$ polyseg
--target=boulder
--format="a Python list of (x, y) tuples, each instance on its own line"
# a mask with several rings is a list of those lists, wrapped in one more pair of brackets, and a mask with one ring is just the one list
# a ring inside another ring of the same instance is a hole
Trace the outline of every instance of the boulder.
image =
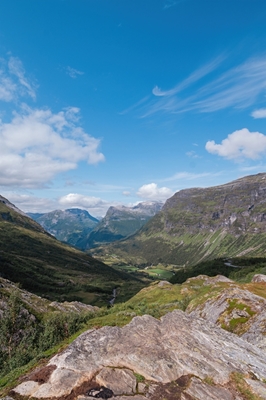
[(252, 281), (252, 282), (261, 283), (266, 283), (266, 275), (261, 274), (257, 274), (253, 276)]

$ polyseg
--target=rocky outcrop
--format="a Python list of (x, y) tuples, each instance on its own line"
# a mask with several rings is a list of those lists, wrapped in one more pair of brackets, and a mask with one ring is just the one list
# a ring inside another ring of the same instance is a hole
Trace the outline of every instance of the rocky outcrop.
[[(227, 330), (235, 333), (250, 343), (265, 351), (266, 349), (266, 300), (263, 298), (243, 288), (226, 278), (230, 286), (213, 295), (206, 301), (196, 305), (192, 302), (186, 310), (195, 318), (200, 317), (213, 323)], [(211, 278), (205, 277), (203, 284), (204, 285), (214, 285), (217, 281), (217, 277)], [(257, 275), (259, 282), (264, 282), (265, 275)], [(193, 282), (193, 278), (191, 278), (186, 282)], [(253, 281), (258, 282), (256, 277)]]
[[(133, 399), (138, 400), (148, 398), (158, 400), (163, 398), (188, 400), (199, 399), (223, 399), (227, 400), (244, 399), (235, 389), (233, 378), (234, 374), (241, 373), (243, 377), (252, 379), (255, 383), (250, 390), (257, 393), (262, 393), (266, 386), (262, 382), (266, 375), (266, 356), (255, 346), (210, 322), (191, 314), (189, 315), (179, 310), (175, 310), (158, 320), (150, 316), (136, 317), (125, 327), (104, 327), (98, 330), (90, 330), (82, 334), (65, 350), (51, 359), (47, 366), (31, 374), (19, 385), (14, 389), (14, 393), (27, 397), (39, 399), (48, 398), (64, 398), (74, 393), (84, 396), (86, 385), (90, 390), (99, 388), (103, 385), (113, 391), (116, 399), (124, 400)], [(46, 379), (39, 379), (47, 370)], [(138, 377), (145, 383), (140, 385)], [(77, 390), (82, 387), (83, 393)]]
[(252, 281), (252, 282), (259, 283), (266, 283), (266, 275), (261, 274), (257, 274), (253, 276)]

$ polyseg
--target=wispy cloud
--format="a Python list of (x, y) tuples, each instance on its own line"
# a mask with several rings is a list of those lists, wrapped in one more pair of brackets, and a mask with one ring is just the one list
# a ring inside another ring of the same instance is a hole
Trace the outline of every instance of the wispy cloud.
[[(259, 57), (250, 58), (241, 64), (224, 71), (223, 61), (228, 57), (224, 54), (190, 74), (187, 78), (170, 89), (164, 90), (155, 85), (152, 91), (153, 97), (148, 99), (145, 103), (140, 105), (139, 110), (142, 114), (142, 118), (158, 113), (184, 113), (190, 111), (195, 111), (204, 113), (217, 111), (231, 107), (232, 108), (244, 109), (251, 106), (264, 95), (266, 94), (266, 54)], [(266, 114), (265, 108), (252, 112), (253, 118), (264, 118)], [(206, 83), (207, 77), (209, 81)]]
[(17, 57), (10, 56), (8, 60), (2, 59), (0, 61), (0, 100), (8, 102), (16, 101), (19, 97), (30, 96), (34, 101), (36, 98), (36, 94), (37, 84), (31, 79), (27, 77), (21, 60)]
[(184, 171), (185, 172), (179, 172), (170, 177), (164, 179), (163, 181), (168, 182), (172, 181), (185, 180), (196, 180), (200, 178), (211, 176), (214, 174), (210, 173), (199, 173), (197, 174)]
[(181, 3), (188, 0), (167, 0), (164, 5), (163, 8), (165, 10), (166, 10), (176, 5)]
[(33, 98), (34, 100), (36, 97), (36, 84), (35, 84), (28, 79), (25, 75), (26, 75), (23, 65), (21, 61), (18, 57), (10, 57), (8, 64), (9, 72), (15, 76), (16, 76), (21, 86), (21, 87), (25, 88), (25, 89), (29, 96)]
[(139, 101), (126, 109), (118, 113), (121, 115), (124, 115), (132, 111), (148, 101), (151, 97), (152, 96), (147, 96), (143, 98)]
[(221, 55), (207, 64), (200, 68), (194, 72), (187, 78), (173, 88), (167, 91), (162, 91), (156, 86), (152, 91), (152, 93), (156, 96), (172, 96), (180, 92), (189, 86), (198, 81), (213, 71), (218, 68), (218, 67), (224, 60), (226, 56), (225, 55)]
[(81, 71), (80, 71), (69, 66), (67, 68), (66, 66), (66, 70), (67, 76), (68, 74), (71, 78), (75, 79), (78, 77), (76, 76), (82, 75), (85, 73)]

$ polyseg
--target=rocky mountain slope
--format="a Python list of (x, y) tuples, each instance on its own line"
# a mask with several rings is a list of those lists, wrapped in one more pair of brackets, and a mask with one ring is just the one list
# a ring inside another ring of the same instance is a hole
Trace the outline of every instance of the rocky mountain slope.
[[(80, 400), (94, 398), (125, 400), (175, 400), (257, 400), (266, 399), (266, 355), (265, 351), (266, 317), (265, 310), (266, 298), (266, 275), (256, 275), (249, 284), (239, 284), (222, 276), (213, 277), (201, 276), (187, 280), (183, 285), (172, 285), (167, 282), (159, 282), (141, 291), (124, 305), (124, 315), (131, 310), (137, 310), (134, 306), (145, 300), (154, 313), (164, 304), (164, 313), (159, 319), (149, 315), (135, 316), (130, 323), (122, 327), (115, 326), (93, 327), (93, 319), (91, 323), (92, 328), (83, 333), (64, 350), (53, 357), (45, 364), (22, 377), (8, 394), (15, 399), (20, 395), (24, 398), (43, 399), (51, 398)], [(121, 307), (112, 311), (113, 317), (121, 315)], [(182, 300), (188, 299), (186, 304), (181, 311)], [(260, 332), (255, 331), (260, 325)]]
[(37, 222), (48, 232), (54, 236), (59, 240), (67, 243), (71, 245), (75, 246), (80, 238), (88, 235), (98, 223), (100, 221), (93, 217), (85, 210), (80, 209), (76, 208), (61, 210), (57, 210), (47, 213), (39, 214), (41, 213), (28, 213), (27, 215)]
[(22, 288), (55, 301), (76, 300), (92, 304), (106, 304), (115, 287), (120, 287), (121, 296), (126, 293), (130, 294), (131, 290), (137, 292), (143, 283), (125, 273), (117, 271), (84, 253), (62, 243), (49, 234), (36, 222), (19, 210), (6, 199), (1, 196), (0, 201), (0, 276), (22, 285)]
[(133, 207), (127, 207), (123, 206), (117, 207), (110, 207), (107, 212), (106, 215), (92, 231), (90, 234), (85, 237), (81, 236), (76, 245), (81, 249), (86, 250), (103, 243), (108, 243), (116, 241), (131, 235), (140, 229), (152, 217), (161, 210), (163, 203), (159, 202), (143, 202)]
[(167, 200), (161, 211), (148, 221), (142, 229), (133, 236), (120, 242), (93, 250), (92, 254), (102, 257), (108, 253), (120, 256), (132, 263), (156, 263), (160, 262), (174, 264), (182, 266), (187, 264), (192, 265), (204, 260), (220, 257), (255, 256), (265, 256), (266, 246), (266, 173), (245, 177), (227, 184), (208, 188), (197, 188), (181, 190)]

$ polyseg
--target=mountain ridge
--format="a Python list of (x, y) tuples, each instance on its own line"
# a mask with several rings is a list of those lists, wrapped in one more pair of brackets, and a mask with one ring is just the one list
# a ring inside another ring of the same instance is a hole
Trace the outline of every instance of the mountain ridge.
[(129, 238), (105, 247), (92, 249), (92, 254), (103, 259), (105, 254), (110, 253), (136, 264), (161, 262), (179, 265), (195, 264), (203, 260), (219, 257), (234, 257), (243, 255), (258, 256), (264, 256), (266, 248), (265, 244), (266, 232), (266, 173), (247, 176), (226, 184), (207, 188), (194, 188), (181, 190), (166, 201), (161, 211), (152, 218), (135, 234)]
[(103, 243), (108, 243), (123, 239), (134, 234), (136, 232), (151, 218), (162, 208), (163, 204), (162, 202), (149, 201), (151, 202), (142, 202), (132, 207), (120, 206), (110, 206), (105, 216), (93, 230), (86, 237), (82, 238), (77, 242), (77, 246), (83, 250), (89, 250), (93, 247), (100, 245)]

